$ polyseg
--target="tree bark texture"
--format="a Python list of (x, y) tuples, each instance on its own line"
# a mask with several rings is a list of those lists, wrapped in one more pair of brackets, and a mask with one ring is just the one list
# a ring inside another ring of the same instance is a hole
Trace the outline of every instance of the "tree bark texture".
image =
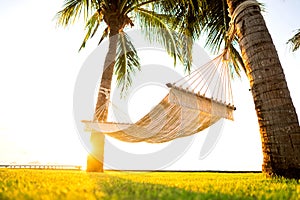
[[(99, 121), (106, 122), (108, 117), (108, 102), (110, 98), (110, 94), (111, 84), (113, 76), (115, 62), (118, 37), (118, 28), (111, 28), (109, 35), (109, 48), (105, 59), (102, 77), (98, 94), (95, 111), (94, 119)], [(91, 133), (90, 140), (92, 148), (92, 152), (88, 155), (87, 162), (87, 167), (86, 171), (91, 172), (103, 172), (104, 159), (104, 155), (105, 137), (103, 133), (92, 131)], [(107, 93), (105, 94), (101, 92), (102, 88), (107, 89)]]
[[(249, 80), (257, 115), (262, 143), (263, 159), (262, 171), (268, 176), (281, 176), (289, 178), (300, 178), (300, 131), (298, 119), (288, 88), (283, 70), (276, 50), (260, 10), (259, 6), (250, 6), (241, 11), (236, 17), (235, 24), (243, 61), (246, 67), (246, 73)], [(231, 15), (236, 7), (246, 0), (227, 0)]]

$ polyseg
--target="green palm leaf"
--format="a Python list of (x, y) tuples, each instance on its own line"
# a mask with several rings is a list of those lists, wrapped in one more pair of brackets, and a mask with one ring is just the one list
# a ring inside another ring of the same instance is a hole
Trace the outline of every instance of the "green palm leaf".
[(233, 79), (235, 74), (236, 75), (239, 77), (242, 75), (240, 73), (242, 69), (245, 73), (246, 71), (246, 69), (243, 62), (242, 57), (241, 57), (239, 52), (235, 46), (235, 45), (231, 43), (228, 48), (229, 50), (229, 64), (230, 72)]
[(290, 39), (289, 38), (288, 43), (290, 43), (292, 48), (292, 51), (297, 51), (295, 50), (299, 49), (300, 45), (300, 29), (298, 29), (296, 34)]
[(213, 54), (218, 54), (220, 50), (225, 48), (229, 51), (230, 63), (229, 63), (233, 72), (240, 76), (240, 71), (241, 69), (245, 70), (245, 67), (238, 49), (237, 44), (237, 37), (232, 37), (232, 42), (227, 35), (227, 32), (229, 28), (228, 25), (230, 20), (227, 9), (227, 4), (225, 0), (219, 0), (217, 1), (206, 1), (206, 7), (204, 7), (202, 11), (201, 24), (204, 30), (204, 35), (206, 36), (206, 40), (205, 47), (208, 47)]
[(138, 0), (122, 0), (119, 5), (121, 14), (125, 15), (132, 11), (133, 11), (134, 7), (138, 5), (140, 1)]
[(115, 69), (115, 73), (117, 76), (117, 86), (121, 88), (121, 92), (127, 91), (128, 87), (131, 85), (132, 81), (132, 74), (133, 76), (136, 70), (140, 70), (140, 64), (136, 49), (135, 48), (131, 42), (129, 37), (126, 33), (122, 32), (120, 32), (118, 36), (117, 53), (116, 58)]
[(64, 4), (63, 9), (56, 14), (57, 22), (58, 25), (66, 27), (67, 26), (73, 23), (80, 18), (81, 15), (85, 16), (84, 17), (85, 22), (91, 14), (97, 10), (99, 5), (100, 5), (101, 1), (93, 0), (65, 0)]
[(203, 4), (197, 0), (191, 0), (189, 1), (185, 1), (179, 5), (178, 4), (174, 10), (170, 13), (176, 16), (176, 18), (175, 22), (177, 22), (176, 26), (176, 30), (185, 35), (191, 36), (193, 40), (195, 40), (199, 38), (202, 30), (202, 27), (203, 19), (197, 16), (203, 16), (202, 10)]
[(146, 37), (150, 42), (156, 42), (164, 47), (169, 55), (174, 59), (174, 65), (176, 65), (176, 57), (178, 54), (178, 50), (181, 46), (180, 42), (175, 38), (179, 38), (178, 37), (177, 33), (173, 31), (171, 27), (167, 24), (168, 20), (171, 20), (169, 16), (152, 12), (142, 8), (137, 8), (136, 11), (137, 11), (136, 16), (139, 21), (143, 26), (141, 26), (141, 30)]
[(205, 47), (208, 47), (211, 51), (212, 53), (217, 54), (223, 46), (223, 49), (224, 47), (226, 42), (227, 36), (226, 36), (230, 19), (228, 15), (227, 6), (224, 13), (224, 0), (217, 0), (219, 1), (207, 2), (207, 6), (203, 11), (203, 18), (202, 23), (201, 23), (205, 32), (206, 40)]
[(182, 62), (183, 62), (187, 69), (190, 69), (192, 64), (192, 52), (194, 41), (198, 40), (203, 30), (203, 18), (202, 18), (198, 16), (203, 16), (203, 8), (205, 8), (206, 2), (207, 1), (190, 0), (189, 1), (185, 1), (178, 5), (174, 15), (178, 16), (177, 17), (175, 21), (176, 23), (177, 21), (176, 29), (180, 34), (185, 36), (187, 40), (184, 40), (182, 52), (183, 58)]
[[(186, 3), (186, 0), (155, 0), (151, 2), (151, 8), (155, 11), (162, 13), (168, 13), (168, 14), (172, 13), (174, 15), (175, 12), (173, 11), (178, 11), (178, 8)], [(144, 3), (142, 4), (146, 4), (147, 0), (146, 0), (142, 2)], [(190, 1), (192, 0), (187, 0)], [(152, 0), (148, 0), (150, 1)], [(141, 7), (140, 5), (139, 7)]]
[(100, 40), (98, 44), (99, 46), (100, 44), (109, 34), (109, 29), (110, 28), (106, 27), (103, 32)]
[(85, 47), (87, 40), (93, 37), (97, 31), (100, 24), (103, 19), (102, 20), (102, 16), (99, 12), (95, 12), (92, 16), (88, 21), (86, 24), (86, 26), (87, 32), (80, 48), (79, 51), (83, 48)]

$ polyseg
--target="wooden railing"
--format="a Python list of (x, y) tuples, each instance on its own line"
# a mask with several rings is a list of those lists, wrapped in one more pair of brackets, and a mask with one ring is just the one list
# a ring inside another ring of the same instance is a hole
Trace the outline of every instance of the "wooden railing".
[(51, 165), (31, 164), (11, 164), (13, 165), (7, 164), (9, 165), (0, 165), (0, 168), (4, 168), (19, 169), (55, 169), (59, 170), (63, 169), (80, 170), (81, 170), (82, 166), (72, 165)]

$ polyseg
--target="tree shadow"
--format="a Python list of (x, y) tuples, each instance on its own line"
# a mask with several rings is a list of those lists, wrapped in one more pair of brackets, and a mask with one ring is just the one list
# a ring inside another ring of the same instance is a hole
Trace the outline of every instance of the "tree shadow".
[[(199, 199), (203, 200), (208, 199), (221, 199), (219, 200), (228, 199), (258, 199), (254, 196), (241, 196), (241, 194), (228, 194), (217, 191), (212, 189), (211, 191), (207, 192), (198, 192), (174, 186), (170, 186), (162, 184), (158, 182), (157, 184), (139, 181), (140, 180), (130, 180), (125, 178), (121, 178), (116, 175), (109, 174), (109, 180), (103, 182), (99, 181), (98, 184), (99, 189), (104, 193), (103, 199), (141, 199), (145, 200), (162, 199)], [(207, 187), (211, 187), (211, 185), (207, 185)]]

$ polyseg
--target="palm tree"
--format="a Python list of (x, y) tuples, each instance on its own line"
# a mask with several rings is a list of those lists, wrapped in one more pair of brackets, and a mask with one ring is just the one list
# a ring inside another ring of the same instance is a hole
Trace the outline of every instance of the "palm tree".
[[(138, 25), (149, 40), (160, 43), (173, 58), (175, 65), (177, 56), (183, 63), (188, 71), (191, 65), (191, 60), (183, 57), (190, 56), (190, 52), (184, 52), (182, 46), (182, 36), (172, 31), (171, 24), (177, 22), (175, 18), (165, 13), (161, 8), (165, 8), (168, 10), (178, 4), (178, 1), (168, 0), (65, 0), (63, 9), (57, 13), (57, 24), (65, 27), (70, 25), (82, 16), (86, 24), (87, 33), (79, 50), (85, 47), (87, 41), (94, 36), (99, 29), (104, 26), (103, 32), (99, 44), (107, 37), (109, 41), (109, 48), (104, 62), (104, 66), (94, 116), (94, 120), (103, 121), (107, 121), (108, 109), (107, 99), (109, 99), (112, 79), (114, 73), (116, 74), (118, 86), (124, 91), (131, 85), (131, 77), (135, 71), (140, 69), (140, 64), (136, 49), (130, 40), (129, 36), (125, 33), (124, 29), (129, 26)], [(90, 140), (93, 148), (92, 153), (88, 156), (87, 165), (87, 171), (92, 171), (103, 172), (104, 135), (92, 131)], [(192, 40), (186, 46), (191, 50)], [(132, 23), (135, 18), (136, 24)], [(186, 53), (183, 56), (182, 52)], [(101, 110), (104, 112), (97, 112)]]
[[(292, 178), (300, 178), (300, 129), (297, 114), (294, 107), (277, 52), (258, 5), (254, 5), (247, 7), (241, 11), (235, 20), (236, 34), (238, 38), (242, 56), (245, 66), (248, 79), (249, 79), (259, 124), (264, 158), (263, 163), (263, 170), (266, 174), (271, 176), (276, 175)], [(230, 14), (232, 15), (234, 11), (241, 3), (246, 2), (245, 0), (227, 0)]]
[[(236, 69), (242, 65), (249, 80), (258, 120), (262, 144), (263, 158), (262, 171), (269, 176), (282, 176), (290, 178), (300, 178), (300, 131), (298, 119), (286, 82), (284, 73), (278, 57), (277, 52), (267, 28), (259, 6), (256, 1), (246, 0), (224, 0), (210, 1), (200, 0), (195, 2), (202, 7), (200, 7), (202, 15), (195, 16), (202, 28), (209, 36), (207, 41), (207, 45), (216, 50), (222, 46), (226, 48), (230, 48), (231, 54), (237, 58), (241, 55), (243, 65), (237, 63), (233, 63)], [(232, 30), (227, 24), (231, 20)], [(236, 53), (236, 48), (240, 48), (240, 54)], [(227, 17), (228, 13), (228, 9), (232, 19)], [(234, 44), (236, 41), (239, 45), (238, 47)]]
[(295, 51), (299, 49), (300, 45), (300, 29), (298, 29), (296, 33), (292, 38), (288, 40), (288, 43), (290, 43), (292, 47), (292, 51)]

